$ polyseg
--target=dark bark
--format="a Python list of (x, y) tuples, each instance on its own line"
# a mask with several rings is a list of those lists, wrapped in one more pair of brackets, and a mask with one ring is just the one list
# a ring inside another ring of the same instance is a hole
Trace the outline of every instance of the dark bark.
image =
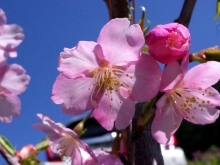
[(129, 8), (129, 0), (104, 0), (106, 3), (108, 8), (109, 14), (110, 19), (119, 18), (128, 18)]
[(178, 18), (175, 20), (173, 21), (181, 24), (182, 24), (187, 27), (188, 27), (190, 22), (191, 18), (194, 8), (195, 4), (196, 4), (196, 0), (185, 0), (185, 1), (182, 8), (179, 18)]
[(135, 152), (134, 150), (135, 156), (135, 165), (152, 165), (154, 160), (157, 164), (158, 165), (164, 165), (162, 154), (160, 148), (160, 144), (156, 142), (152, 136), (151, 131), (151, 127), (153, 118), (144, 126), (143, 130), (138, 130), (136, 126), (137, 124), (137, 120), (141, 113), (144, 105), (144, 103), (137, 103), (136, 106), (136, 111), (135, 116), (132, 123), (133, 131), (133, 135), (132, 137), (135, 142)]

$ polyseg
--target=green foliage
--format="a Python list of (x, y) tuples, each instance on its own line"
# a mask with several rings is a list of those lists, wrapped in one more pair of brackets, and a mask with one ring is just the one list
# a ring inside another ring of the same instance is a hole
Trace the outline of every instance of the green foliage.
[(207, 151), (202, 153), (201, 151), (196, 151), (198, 152), (193, 153), (194, 158), (193, 161), (189, 161), (188, 164), (189, 165), (220, 165), (220, 149), (214, 146), (210, 147)]
[(47, 138), (49, 137), (45, 138), (37, 144), (36, 143), (36, 148), (38, 151), (42, 150), (46, 150), (49, 146), (49, 141), (48, 143), (49, 138)]
[(206, 56), (207, 61), (212, 61), (212, 60), (216, 61), (220, 61), (220, 50), (218, 49), (207, 49), (204, 53)]
[(39, 165), (40, 163), (41, 162), (34, 157), (29, 157), (31, 158), (26, 159), (21, 162), (21, 165)]
[(185, 119), (182, 123), (180, 127), (175, 134), (177, 138), (177, 145), (183, 148), (184, 152), (188, 159), (192, 159), (193, 157), (193, 153), (199, 150), (202, 152), (204, 152), (213, 145), (220, 147), (220, 122), (220, 118), (218, 118), (215, 123), (204, 125), (198, 125), (188, 122)]
[(0, 135), (0, 145), (2, 145), (7, 152), (11, 155), (14, 155), (15, 151), (14, 147), (10, 144), (10, 143), (4, 136)]
[(215, 18), (215, 22), (217, 20), (220, 14), (220, 0), (217, 0), (216, 9), (216, 14), (214, 20)]

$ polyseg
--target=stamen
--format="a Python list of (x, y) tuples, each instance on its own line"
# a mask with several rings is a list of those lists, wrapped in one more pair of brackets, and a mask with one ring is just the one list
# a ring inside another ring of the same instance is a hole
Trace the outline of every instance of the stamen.
[[(178, 107), (175, 109), (178, 109), (181, 114), (183, 113), (183, 117), (184, 115), (186, 119), (190, 119), (188, 118), (195, 119), (195, 116), (189, 114), (191, 114), (191, 111), (199, 109), (199, 110), (203, 111), (205, 106), (206, 106), (211, 103), (210, 100), (206, 100), (205, 95), (209, 94), (210, 93), (212, 92), (206, 89), (198, 88), (177, 88), (170, 93), (171, 99), (172, 106), (174, 106)], [(173, 105), (172, 104), (176, 103)], [(194, 94), (195, 92), (195, 96)]]
[[(120, 97), (119, 88), (121, 87), (125, 89), (127, 92), (131, 92), (131, 89), (129, 85), (120, 80), (120, 77), (125, 76), (129, 78), (129, 79), (133, 79), (134, 77), (134, 75), (126, 73), (124, 70), (120, 69), (121, 67), (116, 66), (112, 67), (111, 67), (107, 65), (109, 63), (104, 62), (102, 66), (99, 68), (91, 72), (92, 77), (93, 75), (93, 80), (91, 84), (88, 89), (89, 90), (91, 91), (91, 100), (92, 102), (96, 102), (96, 99), (99, 93), (102, 95), (102, 93), (106, 96), (107, 96), (109, 101), (109, 105), (110, 109), (113, 105), (112, 102), (115, 101), (117, 101), (117, 99), (115, 99), (113, 100), (114, 95), (118, 96), (119, 99)], [(120, 99), (119, 101), (121, 101), (118, 103), (122, 104), (123, 103)]]

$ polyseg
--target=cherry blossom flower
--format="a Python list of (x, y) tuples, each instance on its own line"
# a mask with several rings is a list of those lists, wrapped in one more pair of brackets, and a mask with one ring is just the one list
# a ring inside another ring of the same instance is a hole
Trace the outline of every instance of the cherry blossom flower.
[(21, 43), (24, 38), (23, 31), (21, 27), (15, 24), (7, 25), (6, 22), (6, 17), (4, 12), (1, 8), (0, 11), (0, 62), (1, 62), (5, 61), (8, 55), (11, 57), (16, 57), (17, 55), (15, 48)]
[(72, 165), (82, 165), (83, 161), (83, 155), (80, 150), (81, 149), (87, 153), (96, 161), (96, 157), (95, 156), (88, 146), (88, 145), (81, 141), (75, 132), (72, 130), (63, 126), (59, 123), (56, 123), (48, 117), (41, 114), (37, 114), (38, 118), (42, 120), (42, 123), (34, 124), (34, 128), (38, 129), (42, 131), (47, 134), (48, 134), (49, 138), (49, 143), (52, 151), (62, 156), (70, 157), (72, 161)]
[(84, 163), (84, 165), (123, 165), (123, 164), (118, 156), (115, 155), (110, 153), (111, 152), (107, 152), (99, 148), (95, 150), (94, 150), (96, 158), (97, 158), (97, 162), (93, 161), (95, 160), (91, 158), (93, 157), (89, 157)]
[(152, 134), (155, 139), (160, 143), (167, 143), (171, 137), (179, 127), (183, 119), (184, 119), (195, 124), (207, 124), (215, 122), (219, 115), (219, 110), (215, 107), (220, 106), (220, 95), (218, 91), (211, 87), (213, 84), (217, 83), (220, 77), (220, 62), (211, 61), (195, 66), (185, 73), (188, 63), (188, 56), (186, 56), (180, 66), (178, 62), (174, 61), (168, 64), (163, 74), (161, 82), (160, 90), (165, 93), (158, 101), (156, 104), (157, 107), (155, 117), (153, 121), (152, 128)]
[(0, 68), (0, 121), (3, 122), (9, 123), (12, 121), (12, 117), (16, 117), (20, 114), (21, 104), (19, 99), (17, 95), (18, 95), (25, 91), (28, 84), (30, 80), (30, 78), (26, 73), (26, 72), (21, 66), (16, 64), (11, 64), (13, 65), (5, 65)]
[(170, 23), (163, 25), (159, 25), (152, 29), (146, 37), (146, 44), (148, 45), (149, 49), (149, 54), (157, 60), (162, 63), (166, 64), (172, 61), (178, 60), (182, 58), (188, 53), (190, 45), (190, 34), (188, 29), (184, 26), (180, 24), (176, 23)]
[(62, 111), (67, 114), (72, 115), (80, 114), (87, 110), (91, 110), (94, 117), (105, 129), (109, 130), (113, 129), (114, 121), (117, 129), (123, 129), (127, 127), (134, 115), (135, 105), (135, 101), (144, 101), (152, 99), (156, 95), (159, 90), (159, 85), (162, 72), (156, 61), (151, 57), (147, 55), (141, 55), (140, 51), (144, 43), (144, 36), (139, 25), (135, 24), (130, 26), (130, 22), (125, 18), (121, 19), (117, 18), (112, 20), (103, 27), (99, 35), (97, 43), (89, 41), (80, 41), (77, 46), (71, 49), (65, 48), (63, 53), (62, 51), (60, 55), (60, 61), (58, 69), (61, 73), (57, 78), (53, 87), (52, 96), (52, 100), (57, 104), (62, 104)]

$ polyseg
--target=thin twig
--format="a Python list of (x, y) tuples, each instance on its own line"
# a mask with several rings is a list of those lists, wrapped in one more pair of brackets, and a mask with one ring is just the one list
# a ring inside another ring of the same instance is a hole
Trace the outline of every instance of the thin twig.
[(20, 163), (19, 163), (17, 158), (13, 156), (11, 156), (0, 144), (0, 153), (4, 159), (5, 159), (8, 164), (9, 165), (20, 165)]
[(109, 14), (109, 20), (112, 19), (112, 0), (104, 0), (107, 6)]
[(132, 21), (133, 19), (133, 24), (137, 23), (136, 22), (136, 14), (135, 16), (136, 10), (136, 0), (132, 0), (132, 5), (134, 9), (133, 8), (133, 12), (132, 15), (133, 13)]
[(175, 20), (173, 21), (181, 24), (182, 24), (187, 27), (188, 27), (190, 22), (191, 18), (194, 8), (195, 4), (196, 4), (196, 0), (185, 0), (184, 4), (181, 11), (179, 18), (178, 18)]
[(107, 5), (109, 13), (109, 15), (110, 19), (119, 18), (128, 18), (129, 10), (129, 1), (131, 0), (104, 0), (104, 1)]

